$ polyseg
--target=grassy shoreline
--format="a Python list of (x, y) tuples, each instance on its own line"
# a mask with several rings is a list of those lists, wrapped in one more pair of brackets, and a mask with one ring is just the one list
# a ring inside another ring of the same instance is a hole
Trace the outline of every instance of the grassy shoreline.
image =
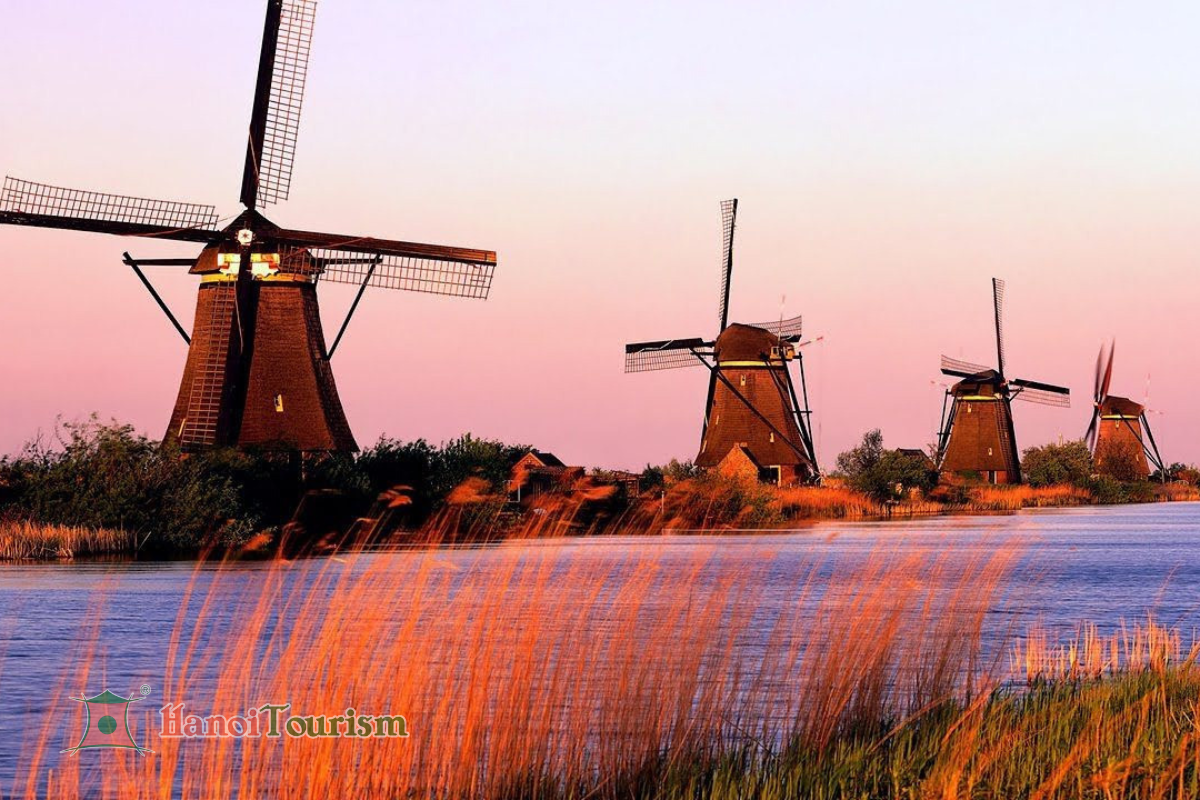
[[(743, 557), (715, 576), (710, 553), (689, 560), (575, 560), (564, 547), (490, 551), (486, 560), (451, 561), (435, 550), (409, 557), (274, 564), (230, 607), (228, 574), (217, 574), (183, 603), (171, 639), (162, 697), (205, 713), (238, 714), (250, 704), (287, 698), (299, 714), (348, 709), (405, 714), (409, 740), (183, 740), (157, 737), (158, 721), (148, 709), (138, 736), (156, 755), (113, 754), (112, 768), (88, 771), (85, 759), (59, 759), (55, 754), (79, 728), (50, 715), (29, 736), (13, 787), (27, 796), (136, 798), (180, 796), (501, 798), (505, 800), (765, 798), (1188, 798), (1200, 792), (1200, 670), (1178, 631), (1147, 622), (1104, 635), (1087, 626), (1065, 641), (1044, 632), (987, 639), (985, 622), (1003, 600), (1003, 584), (1020, 550), (1002, 546), (961, 560), (936, 552), (909, 553), (885, 549), (826, 574), (817, 559), (781, 572), (771, 557)], [(49, 707), (107, 665), (88, 628)], [(283, 582), (296, 569), (314, 570), (315, 581)], [(273, 624), (287, 608), (288, 625)]]
[[(681, 482), (656, 499), (644, 497), (616, 516), (597, 518), (587, 507), (596, 498), (571, 494), (546, 497), (521, 514), (506, 509), (505, 499), (479, 491), (457, 493), (440, 513), (418, 528), (386, 530), (386, 517), (361, 517), (348, 535), (330, 535), (316, 547), (319, 553), (390, 541), (435, 544), (459, 541), (491, 541), (587, 535), (661, 535), (680, 531), (747, 532), (783, 530), (814, 522), (898, 521), (937, 516), (975, 516), (1031, 509), (1132, 504), (1136, 503), (1101, 503), (1085, 489), (1068, 485), (1033, 488), (1025, 485), (966, 487), (965, 501), (951, 502), (934, 497), (881, 504), (858, 492), (840, 487), (804, 487), (780, 488), (726, 481), (698, 480)], [(29, 519), (0, 521), (0, 562), (61, 560), (136, 555), (138, 548), (134, 534), (117, 529), (41, 524)], [(277, 534), (263, 532), (225, 553), (259, 556), (272, 554), (280, 545)], [(1154, 502), (1200, 502), (1200, 490), (1190, 486), (1154, 486)], [(205, 556), (194, 551), (179, 551), (175, 556)]]

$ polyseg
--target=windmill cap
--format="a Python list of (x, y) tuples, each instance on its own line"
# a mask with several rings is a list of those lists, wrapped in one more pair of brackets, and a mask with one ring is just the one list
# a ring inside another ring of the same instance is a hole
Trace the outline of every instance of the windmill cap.
[(763, 360), (769, 357), (773, 347), (779, 346), (779, 337), (765, 329), (745, 324), (735, 323), (728, 326), (716, 339), (714, 350), (717, 361), (746, 361)]
[(1119, 415), (1127, 417), (1139, 417), (1145, 410), (1143, 405), (1127, 398), (1117, 396), (1109, 395), (1104, 400), (1101, 405), (1101, 411), (1102, 415)]

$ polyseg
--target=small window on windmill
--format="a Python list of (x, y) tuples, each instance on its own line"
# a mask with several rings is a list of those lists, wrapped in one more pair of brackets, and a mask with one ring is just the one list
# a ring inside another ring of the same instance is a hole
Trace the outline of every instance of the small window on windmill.
[(720, 420), (720, 414), (717, 414), (714, 421), (714, 425), (719, 424)]
[(966, 409), (967, 409), (967, 413), (971, 413), (972, 411), (972, 405), (968, 402)]
[(988, 456), (992, 456), (993, 454), (993, 448), (989, 447), (988, 450)]
[(769, 435), (769, 439), (770, 443), (774, 443), (775, 441), (775, 435), (772, 431)]
[(277, 413), (284, 413), (284, 402), (282, 394), (277, 394), (274, 398), (274, 408)]
[(771, 346), (770, 356), (771, 360), (781, 360), (781, 350), (779, 346)]
[(743, 374), (740, 377), (740, 385), (744, 387), (745, 385), (746, 387), (746, 376), (747, 375)]

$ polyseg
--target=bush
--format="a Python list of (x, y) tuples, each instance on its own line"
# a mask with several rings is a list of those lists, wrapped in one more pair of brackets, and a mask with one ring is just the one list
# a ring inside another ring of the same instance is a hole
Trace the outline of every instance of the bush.
[(172, 553), (196, 551), (209, 546), (237, 547), (264, 529), (273, 529), (290, 521), (306, 491), (333, 489), (346, 499), (346, 506), (363, 514), (382, 492), (404, 485), (411, 500), (400, 521), (418, 524), (443, 505), (453, 490), (470, 479), (481, 480), (488, 491), (502, 495), (511, 465), (530, 448), (465, 435), (435, 448), (423, 440), (407, 443), (384, 439), (357, 455), (337, 454), (315, 457), (289, 453), (224, 449), (185, 454), (136, 433), (131, 426), (112, 422), (103, 424), (94, 417), (83, 423), (61, 423), (50, 444), (40, 439), (28, 444), (17, 457), (0, 459), (0, 516), (35, 520), (43, 524), (119, 530), (132, 534), (139, 550)]
[(1140, 445), (1131, 440), (1112, 440), (1103, 442), (1097, 449), (1096, 467), (1099, 472), (1116, 480), (1126, 482), (1138, 481), (1144, 479), (1143, 468), (1143, 452)]
[(927, 493), (936, 483), (936, 472), (930, 469), (927, 461), (896, 450), (884, 450), (881, 431), (876, 429), (865, 433), (859, 446), (840, 454), (837, 458), (837, 470), (845, 479), (849, 486), (879, 502), (900, 499), (912, 489), (918, 489)]
[(1093, 472), (1093, 462), (1088, 448), (1083, 439), (1064, 443), (1027, 448), (1023, 453), (1022, 468), (1026, 482), (1033, 487), (1039, 487), (1060, 484), (1068, 484), (1079, 486), (1087, 485)]
[(268, 484), (275, 482), (253, 466), (249, 457), (229, 452), (214, 452), (187, 458), (138, 434), (129, 425), (100, 424), (95, 417), (84, 423), (63, 423), (56, 432), (57, 449), (39, 440), (27, 445), (18, 458), (0, 460), (0, 482), (8, 486), (7, 514), (30, 517), (42, 523), (98, 529), (111, 528), (133, 533), (140, 549), (200, 548), (214, 536), (229, 540), (227, 528), (235, 523), (237, 531), (258, 525), (262, 508), (249, 501), (253, 494), (242, 490), (257, 472)]

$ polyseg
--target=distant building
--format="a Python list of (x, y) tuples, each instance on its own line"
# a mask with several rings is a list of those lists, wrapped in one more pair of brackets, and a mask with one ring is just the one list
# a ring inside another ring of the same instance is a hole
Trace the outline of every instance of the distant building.
[(915, 448), (897, 448), (896, 452), (901, 455), (914, 460), (920, 462), (921, 466), (931, 471), (936, 470), (936, 466), (932, 458), (923, 450)]
[(531, 450), (512, 465), (508, 487), (510, 497), (517, 502), (542, 494), (566, 490), (576, 480), (584, 474), (583, 467), (568, 467), (552, 453), (536, 450)]

